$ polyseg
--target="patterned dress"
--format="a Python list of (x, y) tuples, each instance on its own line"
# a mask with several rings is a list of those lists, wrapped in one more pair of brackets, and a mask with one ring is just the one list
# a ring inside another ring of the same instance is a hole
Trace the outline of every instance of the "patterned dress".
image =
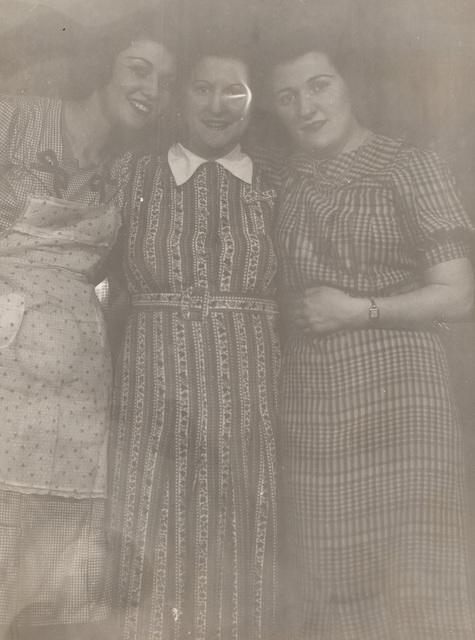
[(104, 618), (111, 610), (106, 581), (106, 557), (105, 514), (107, 438), (110, 420), (112, 373), (103, 317), (94, 289), (95, 275), (116, 237), (120, 222), (119, 212), (102, 201), (98, 168), (80, 170), (62, 136), (62, 101), (46, 99), (1, 98), (0, 103), (0, 367), (0, 625), (81, 623)]
[(123, 639), (158, 640), (256, 640), (268, 637), (275, 613), (277, 568), (276, 494), (274, 426), (279, 353), (275, 329), (274, 279), (276, 262), (270, 235), (274, 195), (255, 166), (252, 185), (241, 181), (217, 163), (205, 163), (184, 185), (177, 187), (166, 160), (143, 157), (138, 161), (126, 205), (128, 220), (124, 268), (132, 303), (117, 369), (117, 397), (115, 433), (112, 444), (112, 527), (118, 543), (118, 591)]
[[(435, 327), (416, 329), (371, 328), (338, 332), (320, 337), (290, 335), (283, 354), (281, 405), (283, 453), (291, 557), (298, 587), (294, 604), (297, 624), (294, 637), (310, 640), (464, 640), (475, 637), (465, 544), (462, 462), (457, 414), (449, 387), (445, 356)], [(320, 163), (306, 156), (296, 157), (283, 190), (277, 235), (278, 254), (282, 261), (284, 287), (293, 290), (321, 284), (338, 288), (356, 296), (388, 296), (418, 288), (423, 269), (467, 255), (466, 237), (471, 227), (457, 199), (450, 176), (434, 155), (376, 135), (357, 150)]]

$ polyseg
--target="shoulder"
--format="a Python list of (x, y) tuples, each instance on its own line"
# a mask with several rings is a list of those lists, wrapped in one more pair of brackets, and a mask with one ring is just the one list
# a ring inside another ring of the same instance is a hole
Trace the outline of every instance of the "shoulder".
[(0, 96), (0, 138), (3, 148), (2, 153), (15, 162), (23, 162), (34, 157), (40, 145), (44, 144), (49, 147), (54, 146), (60, 138), (58, 128), (59, 128), (61, 108), (61, 99), (15, 96)]
[(154, 153), (147, 153), (135, 154), (129, 152), (123, 156), (120, 165), (122, 171), (128, 182), (132, 182), (139, 191), (147, 198), (150, 193), (152, 187), (161, 187), (169, 184), (169, 178), (171, 174), (166, 155), (161, 155)]
[(361, 148), (361, 152), (357, 151), (358, 157), (354, 171), (359, 176), (385, 174), (392, 171), (397, 164), (401, 153), (405, 145), (403, 139), (392, 138), (375, 132), (370, 138), (366, 144)]
[(282, 147), (274, 147), (261, 145), (255, 147), (249, 154), (253, 162), (254, 170), (257, 174), (261, 175), (266, 183), (272, 188), (278, 190), (282, 184), (285, 178), (288, 155), (288, 151)]
[(446, 162), (433, 150), (403, 143), (395, 159), (394, 165), (392, 169), (392, 177), (395, 182), (401, 186), (407, 185), (422, 191), (431, 190), (438, 190), (445, 189), (454, 182), (452, 174)]
[(430, 170), (436, 168), (440, 168), (445, 166), (444, 162), (436, 152), (428, 148), (417, 146), (402, 140), (400, 146), (394, 160), (394, 165), (396, 169), (410, 171), (416, 171)]
[(45, 118), (50, 113), (55, 113), (61, 109), (62, 100), (55, 98), (51, 98), (24, 96), (16, 96), (2, 95), (0, 98), (0, 118), (10, 115), (16, 114), (20, 118), (34, 119)]

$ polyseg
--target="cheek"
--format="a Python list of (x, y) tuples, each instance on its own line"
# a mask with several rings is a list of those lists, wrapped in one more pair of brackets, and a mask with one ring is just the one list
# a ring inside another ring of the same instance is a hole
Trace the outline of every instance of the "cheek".
[(159, 113), (161, 113), (166, 110), (168, 110), (171, 104), (171, 93), (166, 91), (161, 91), (159, 94), (157, 103), (158, 107), (157, 108)]
[(199, 102), (195, 99), (189, 98), (184, 100), (182, 112), (183, 118), (185, 122), (190, 122), (194, 120), (200, 114), (201, 108)]
[(291, 108), (277, 108), (275, 112), (277, 117), (286, 129), (290, 132), (296, 127), (296, 120), (294, 112)]
[(114, 70), (110, 82), (110, 86), (112, 86), (116, 92), (124, 90), (124, 88), (132, 85), (134, 80), (134, 76), (132, 76), (128, 70), (123, 68), (119, 68)]
[(342, 87), (339, 91), (335, 92), (335, 93), (332, 97), (332, 108), (335, 113), (341, 116), (341, 118), (345, 118), (349, 116), (351, 112), (351, 105), (349, 97), (347, 91)]
[(236, 137), (241, 137), (245, 132), (248, 126), (249, 120), (248, 116), (246, 118), (237, 121), (236, 126)]

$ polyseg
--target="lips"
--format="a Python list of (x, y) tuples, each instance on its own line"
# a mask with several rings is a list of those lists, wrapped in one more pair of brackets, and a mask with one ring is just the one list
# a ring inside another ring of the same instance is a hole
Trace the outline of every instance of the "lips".
[(148, 102), (140, 100), (130, 98), (129, 101), (133, 108), (141, 114), (145, 116), (150, 114), (152, 110), (152, 105)]
[(328, 120), (318, 120), (306, 124), (301, 126), (300, 130), (307, 133), (317, 132), (318, 131), (324, 126), (327, 121)]
[(227, 121), (223, 120), (204, 120), (203, 123), (208, 129), (215, 131), (222, 131), (226, 129), (231, 123)]

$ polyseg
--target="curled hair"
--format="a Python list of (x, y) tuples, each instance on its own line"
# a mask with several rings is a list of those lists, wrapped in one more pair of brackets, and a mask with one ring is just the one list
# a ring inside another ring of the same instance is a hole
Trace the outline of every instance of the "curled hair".
[(225, 29), (219, 34), (203, 31), (197, 31), (188, 38), (182, 49), (179, 73), (179, 85), (181, 89), (189, 82), (194, 70), (203, 58), (212, 57), (238, 60), (246, 67), (250, 88), (253, 89), (253, 76), (255, 68), (256, 53), (253, 45), (249, 41), (247, 34), (239, 33), (229, 33)]
[(76, 98), (85, 98), (94, 91), (108, 84), (112, 76), (114, 65), (118, 55), (129, 47), (137, 40), (150, 40), (161, 44), (171, 53), (175, 54), (178, 47), (178, 36), (174, 21), (169, 9), (164, 7), (154, 10), (150, 9), (137, 11), (107, 26), (102, 26), (89, 34), (78, 46), (77, 57), (71, 69), (70, 86), (70, 96)]
[[(252, 97), (254, 93), (253, 75), (255, 68), (255, 52), (253, 46), (246, 46), (248, 39), (246, 34), (229, 33), (225, 28), (219, 35), (206, 30), (196, 30), (187, 37), (181, 52), (179, 61), (178, 82), (175, 103), (174, 116), (171, 123), (171, 137), (176, 140), (183, 140), (186, 136), (186, 129), (182, 116), (186, 88), (192, 79), (193, 73), (200, 62), (205, 58), (211, 57), (237, 60), (245, 66), (247, 74), (247, 84)], [(253, 108), (254, 98), (251, 98), (251, 114)]]
[(292, 62), (309, 53), (320, 53), (325, 55), (344, 81), (349, 91), (353, 112), (359, 121), (368, 125), (372, 118), (371, 110), (374, 105), (372, 94), (375, 88), (373, 63), (360, 43), (346, 30), (323, 29), (304, 27), (275, 40), (275, 44), (267, 44), (264, 49), (260, 70), (267, 86), (273, 70), (276, 66)]

